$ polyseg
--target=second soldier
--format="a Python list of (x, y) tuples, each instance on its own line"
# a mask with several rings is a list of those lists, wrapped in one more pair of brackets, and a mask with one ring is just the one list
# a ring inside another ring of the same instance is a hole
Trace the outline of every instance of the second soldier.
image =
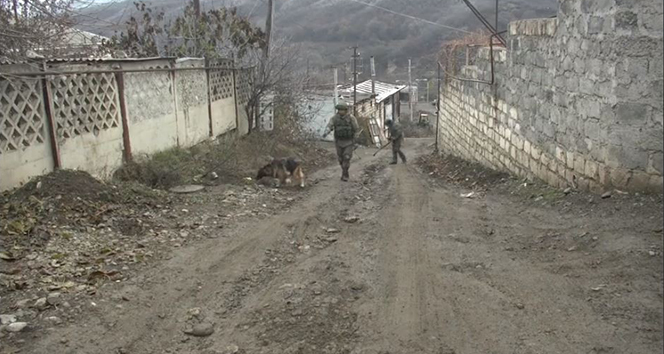
[(390, 139), (392, 143), (392, 148), (393, 158), (391, 164), (397, 164), (397, 158), (400, 157), (403, 163), (406, 164), (406, 158), (405, 154), (401, 150), (401, 146), (403, 142), (404, 138), (403, 131), (399, 123), (395, 122), (390, 119), (386, 119), (385, 123), (389, 129)]

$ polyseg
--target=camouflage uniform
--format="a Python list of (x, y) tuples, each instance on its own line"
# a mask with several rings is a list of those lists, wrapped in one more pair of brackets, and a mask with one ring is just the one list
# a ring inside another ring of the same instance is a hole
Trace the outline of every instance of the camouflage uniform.
[[(335, 142), (339, 164), (342, 168), (342, 180), (346, 181), (349, 177), (349, 168), (355, 146), (355, 142), (356, 136), (359, 132), (359, 126), (355, 117), (350, 114), (341, 115), (337, 112), (330, 120), (327, 126), (326, 135), (331, 131), (334, 131)], [(347, 109), (346, 105), (340, 105), (336, 108)]]
[(396, 164), (398, 160), (397, 161), (397, 156), (399, 156), (404, 164), (406, 162), (406, 158), (405, 154), (401, 150), (401, 146), (403, 142), (404, 138), (403, 131), (399, 123), (389, 120), (385, 122), (388, 126), (390, 135), (390, 139), (392, 142), (392, 151), (393, 155), (392, 164)]

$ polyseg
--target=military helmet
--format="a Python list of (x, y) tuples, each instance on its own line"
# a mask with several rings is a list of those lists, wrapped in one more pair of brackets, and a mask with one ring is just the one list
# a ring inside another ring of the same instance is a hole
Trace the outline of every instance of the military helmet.
[(348, 110), (348, 106), (345, 102), (341, 101), (340, 102), (339, 101), (335, 107), (338, 110)]

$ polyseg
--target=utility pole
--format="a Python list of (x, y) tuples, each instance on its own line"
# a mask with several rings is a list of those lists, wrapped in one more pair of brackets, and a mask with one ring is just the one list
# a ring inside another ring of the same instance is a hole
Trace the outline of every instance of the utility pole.
[(335, 109), (338, 102), (338, 88), (337, 90), (338, 82), (338, 70), (335, 66), (334, 68), (334, 89), (333, 87), (334, 93), (334, 98), (333, 103), (334, 101)]
[(273, 0), (268, 0), (268, 11), (266, 19), (266, 27), (265, 25), (266, 31), (265, 35), (266, 41), (264, 51), (264, 56), (266, 60), (269, 56), (269, 52), (271, 35), (272, 30), (273, 14)]
[(370, 58), (371, 77), (372, 91), (372, 95), (375, 95), (375, 77), (376, 75), (374, 58), (372, 55)]
[[(200, 4), (200, 0), (194, 0), (193, 3), (195, 13), (196, 23), (195, 29), (196, 28), (198, 28), (200, 24), (201, 10)], [(196, 51), (201, 51), (201, 41), (199, 35), (199, 31), (196, 31), (195, 34)], [(201, 54), (200, 52), (198, 53)]]
[(410, 120), (412, 123), (413, 119), (413, 91), (412, 87), (411, 68), (411, 59), (408, 59), (408, 71), (409, 91), (409, 102)]
[(197, 19), (199, 19), (201, 14), (200, 0), (193, 0), (194, 9), (195, 13)]
[(498, 14), (499, 4), (499, 0), (495, 0), (495, 28), (497, 32), (498, 30)]
[[(273, 10), (273, 0), (268, 0), (268, 11), (266, 19), (265, 36), (265, 46), (263, 49), (263, 61), (259, 67), (259, 80), (261, 80), (267, 76), (266, 72), (270, 69), (268, 67), (268, 63), (270, 44), (270, 39), (272, 30)], [(249, 117), (250, 121), (249, 128), (251, 132), (252, 128), (257, 128), (260, 111), (260, 104), (262, 97), (258, 95), (255, 105), (254, 112), (255, 110), (254, 117)], [(254, 124), (251, 123), (253, 120)]]
[(347, 79), (348, 64), (344, 62), (343, 77), (343, 84), (346, 85), (348, 78)]
[(440, 120), (441, 92), (441, 65), (439, 61), (437, 61), (437, 107), (436, 116), (437, 120), (436, 123), (436, 127), (435, 152), (438, 153), (439, 151), (439, 124)]
[(358, 47), (356, 46), (352, 46), (353, 52), (353, 113), (356, 117), (357, 115), (357, 79), (358, 75), (357, 68), (357, 60), (358, 56), (359, 56), (357, 51)]

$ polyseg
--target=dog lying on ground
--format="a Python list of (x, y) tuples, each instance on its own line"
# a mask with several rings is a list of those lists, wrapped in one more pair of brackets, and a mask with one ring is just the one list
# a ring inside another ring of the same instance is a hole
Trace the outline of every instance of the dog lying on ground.
[(269, 177), (277, 180), (277, 188), (282, 184), (291, 184), (291, 177), (297, 181), (302, 189), (305, 185), (305, 176), (301, 164), (293, 158), (289, 158), (287, 159), (273, 159), (271, 162), (259, 169), (256, 179), (258, 182), (265, 177)]

